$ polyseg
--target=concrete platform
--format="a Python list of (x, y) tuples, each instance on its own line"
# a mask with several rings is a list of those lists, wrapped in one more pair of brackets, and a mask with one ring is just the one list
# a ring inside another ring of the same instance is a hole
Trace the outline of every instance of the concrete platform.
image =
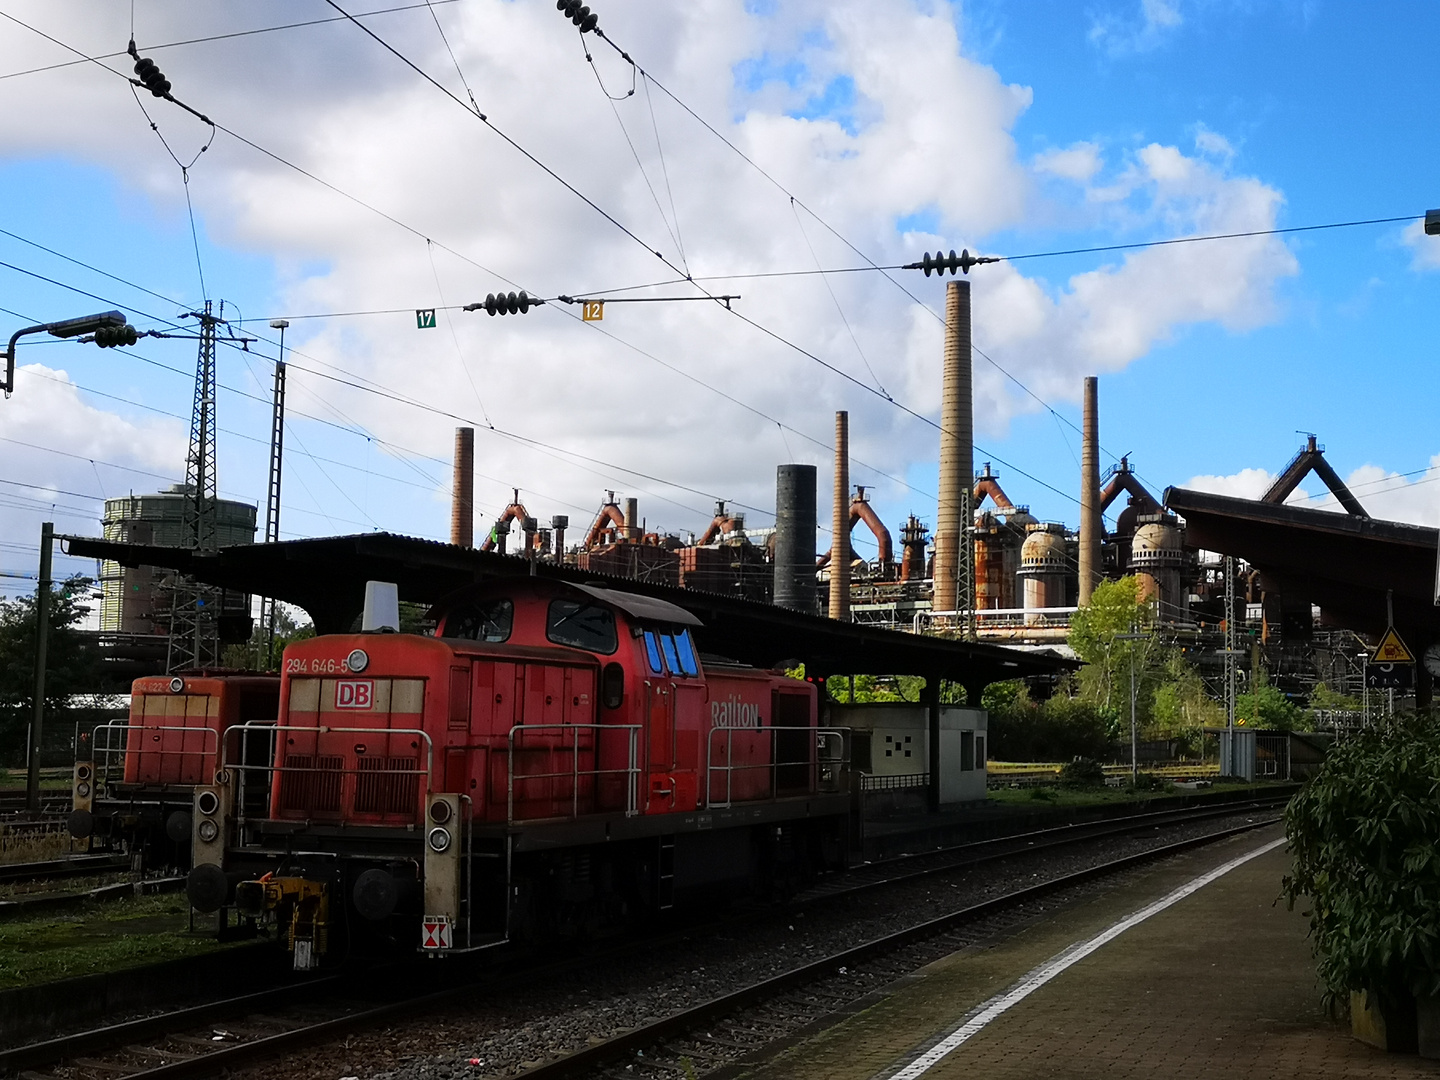
[(1288, 861), (1283, 845), (1244, 862), (1097, 945), (1109, 930), (1202, 876), (1281, 837), (1278, 825), (1237, 837), (1157, 865), (1090, 899), (1073, 903), (1001, 939), (954, 953), (890, 987), (871, 1004), (741, 1075), (766, 1080), (837, 1080), (999, 1078), (1228, 1078), (1437, 1077), (1437, 1063), (1412, 1056), (1385, 1054), (1351, 1038), (1348, 1027), (1324, 1015), (1304, 916), (1276, 902)]

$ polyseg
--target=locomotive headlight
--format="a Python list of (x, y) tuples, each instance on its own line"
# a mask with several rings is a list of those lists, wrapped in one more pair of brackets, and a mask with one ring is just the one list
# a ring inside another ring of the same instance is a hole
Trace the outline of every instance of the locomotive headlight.
[(182, 692), (185, 684), (183, 679), (177, 676), (171, 679), (169, 683), (169, 688), (171, 692), (177, 694)]
[(219, 800), (217, 794), (211, 791), (202, 791), (198, 796), (196, 802), (197, 808), (203, 814), (208, 816), (215, 814), (219, 807)]
[(428, 842), (432, 850), (441, 855), (448, 850), (452, 842), (451, 834), (446, 828), (437, 827), (430, 830), (428, 837)]
[(346, 659), (346, 663), (350, 672), (355, 673), (359, 673), (364, 671), (368, 665), (369, 660), (368, 655), (364, 650), (358, 648), (351, 651)]
[(204, 842), (209, 843), (214, 841), (218, 835), (219, 831), (218, 825), (214, 820), (206, 819), (200, 822), (197, 828), (197, 833), (200, 839)]
[(76, 794), (83, 799), (89, 797), (91, 790), (90, 784), (83, 781), (76, 785)]

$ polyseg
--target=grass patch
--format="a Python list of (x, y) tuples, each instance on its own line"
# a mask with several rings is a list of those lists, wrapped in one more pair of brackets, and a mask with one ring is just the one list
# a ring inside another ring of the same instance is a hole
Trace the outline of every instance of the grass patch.
[(172, 960), (232, 946), (216, 942), (213, 931), (202, 931), (199, 918), (195, 933), (188, 932), (189, 904), (183, 893), (89, 904), (72, 914), (26, 917), (0, 922), (0, 990)]
[[(1127, 788), (1078, 789), (1045, 786), (1026, 788), (1000, 788), (987, 791), (987, 800), (998, 804), (1033, 807), (1037, 802), (1058, 807), (1107, 805), (1178, 797), (1182, 795), (1193, 795), (1197, 792), (1183, 790), (1155, 791), (1137, 791)], [(1259, 790), (1256, 785), (1245, 783), (1217, 783), (1205, 792), (1247, 791)], [(1047, 795), (1036, 795), (1036, 791), (1045, 791)]]

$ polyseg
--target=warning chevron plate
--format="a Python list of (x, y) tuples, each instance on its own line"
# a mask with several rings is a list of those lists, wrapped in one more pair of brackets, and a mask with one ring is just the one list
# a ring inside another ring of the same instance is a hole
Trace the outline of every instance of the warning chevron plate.
[(1397, 634), (1392, 626), (1386, 632), (1370, 658), (1370, 662), (1374, 664), (1411, 664), (1415, 662), (1413, 655)]

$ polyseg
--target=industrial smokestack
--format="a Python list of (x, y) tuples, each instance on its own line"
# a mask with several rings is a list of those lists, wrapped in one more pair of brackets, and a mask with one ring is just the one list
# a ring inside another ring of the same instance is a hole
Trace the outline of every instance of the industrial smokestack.
[(973, 608), (973, 596), (962, 594), (962, 581), (973, 576), (964, 572), (971, 562), (971, 554), (962, 548), (968, 535), (973, 471), (973, 415), (971, 373), (971, 318), (970, 283), (962, 279), (947, 282), (941, 425), (938, 508), (935, 535), (934, 586), (933, 607), (937, 612)]
[(817, 471), (814, 465), (786, 464), (777, 467), (776, 524), (773, 568), (774, 576), (773, 600), (776, 605), (814, 614), (816, 599), (815, 579), (816, 549), (816, 495)]
[(638, 521), (638, 498), (626, 498), (625, 503), (624, 517), (625, 521), (625, 539), (630, 542), (637, 542), (640, 538), (640, 531)]
[(850, 575), (851, 551), (849, 531), (850, 489), (849, 478), (848, 411), (837, 411), (835, 415), (835, 454), (829, 599), (828, 610), (830, 618), (845, 621), (850, 620)]
[(569, 524), (569, 515), (554, 515), (552, 519), (554, 561), (558, 564), (564, 564), (564, 556), (565, 534)]
[(1081, 465), (1080, 526), (1078, 557), (1078, 574), (1079, 580), (1078, 603), (1083, 606), (1089, 603), (1099, 577), (1101, 561), (1101, 529), (1098, 425), (1098, 379), (1091, 375), (1084, 380)]
[(450, 537), (452, 544), (468, 547), (473, 546), (474, 496), (473, 489), (474, 461), (474, 427), (460, 427), (455, 430), (452, 491), (452, 513)]

